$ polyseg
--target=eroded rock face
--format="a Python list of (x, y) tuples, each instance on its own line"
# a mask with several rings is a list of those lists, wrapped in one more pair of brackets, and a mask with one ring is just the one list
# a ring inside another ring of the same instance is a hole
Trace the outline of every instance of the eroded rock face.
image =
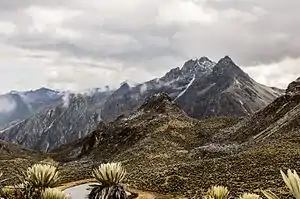
[(286, 92), (287, 95), (300, 95), (300, 77), (291, 83), (289, 85)]

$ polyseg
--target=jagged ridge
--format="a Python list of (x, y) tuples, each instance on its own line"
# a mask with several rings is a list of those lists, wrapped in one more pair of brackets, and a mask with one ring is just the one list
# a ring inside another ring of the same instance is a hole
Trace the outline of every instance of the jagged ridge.
[(226, 56), (216, 63), (205, 57), (195, 60), (190, 60), (186, 62), (182, 68), (176, 68), (167, 73), (164, 77), (141, 84), (131, 88), (128, 85), (126, 90), (121, 88), (115, 92), (112, 96), (108, 98), (103, 109), (102, 115), (105, 120), (112, 120), (122, 114), (127, 115), (141, 105), (146, 98), (156, 93), (165, 92), (186, 112), (191, 116), (200, 119), (217, 116), (247, 116), (266, 106), (283, 93), (281, 90), (269, 87), (259, 84), (252, 79), (245, 73), (232, 61), (230, 57)]

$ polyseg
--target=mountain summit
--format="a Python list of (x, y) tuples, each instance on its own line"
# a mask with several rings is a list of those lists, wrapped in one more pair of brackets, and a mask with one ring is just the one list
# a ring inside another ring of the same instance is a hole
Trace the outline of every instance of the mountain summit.
[(127, 115), (141, 105), (146, 98), (156, 93), (163, 92), (167, 94), (185, 111), (192, 117), (200, 119), (208, 117), (221, 116), (246, 116), (255, 112), (264, 107), (278, 97), (283, 94), (283, 91), (262, 85), (256, 82), (247, 74), (235, 64), (229, 56), (225, 56), (216, 63), (205, 57), (199, 59), (187, 61), (182, 68), (176, 68), (171, 70), (163, 77), (149, 81), (131, 88), (124, 94), (117, 94), (121, 91), (118, 90), (110, 97), (107, 100), (102, 112), (102, 118), (105, 120), (112, 120), (122, 114)]
[(127, 87), (126, 91), (124, 91), (124, 86), (122, 86), (118, 89), (107, 99), (102, 111), (101, 115), (103, 119), (111, 121), (123, 114), (127, 115), (129, 114), (138, 107), (150, 96), (154, 94), (163, 92), (170, 96), (172, 100), (177, 99), (182, 96), (189, 87), (194, 82), (196, 78), (200, 78), (211, 74), (216, 63), (212, 61), (205, 57), (201, 57), (201, 58), (185, 62), (182, 68), (177, 67), (172, 69), (168, 72), (162, 77), (148, 81), (130, 88)]
[(201, 58), (194, 60), (190, 60), (185, 63), (180, 71), (184, 74), (190, 75), (194, 75), (200, 73), (200, 74), (211, 73), (212, 70), (215, 64), (215, 63), (206, 57), (201, 57)]

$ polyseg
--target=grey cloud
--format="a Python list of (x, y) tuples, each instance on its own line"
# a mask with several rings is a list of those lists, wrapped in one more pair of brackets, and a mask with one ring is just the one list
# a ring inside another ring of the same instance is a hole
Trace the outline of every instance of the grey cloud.
[(0, 10), (11, 11), (15, 11), (17, 10), (26, 8), (33, 5), (49, 6), (56, 7), (67, 6), (68, 4), (71, 5), (74, 0), (63, 0), (65, 1), (57, 0), (21, 0), (23, 1), (17, 0), (11, 0), (7, 1), (0, 1)]
[[(114, 6), (111, 2), (103, 1), (89, 1), (67, 0), (63, 1), (55, 0), (12, 0), (0, 2), (0, 10), (7, 10), (0, 14), (0, 20), (10, 21), (16, 24), (17, 29), (15, 33), (1, 40), (7, 45), (26, 50), (36, 54), (29, 57), (39, 59), (41, 51), (44, 59), (47, 52), (56, 54), (56, 58), (48, 57), (55, 64), (83, 65), (81, 67), (96, 67), (117, 70), (114, 66), (98, 64), (104, 60), (110, 60), (104, 63), (119, 63), (123, 69), (135, 67), (141, 67), (155, 75), (160, 74), (170, 68), (180, 66), (186, 59), (204, 56), (210, 57), (216, 61), (225, 55), (230, 55), (239, 65), (248, 66), (276, 63), (288, 58), (296, 59), (300, 57), (300, 29), (298, 25), (300, 18), (298, 11), (300, 4), (298, 0), (277, 1), (269, 0), (250, 0), (246, 1), (234, 0), (211, 0), (205, 1), (199, 0), (147, 1), (132, 1), (125, 3), (118, 1)], [(24, 11), (31, 6), (38, 6), (51, 9), (74, 10), (79, 11), (78, 15), (67, 19), (61, 23), (59, 27), (80, 35), (77, 37), (69, 37), (58, 34), (54, 29), (31, 33), (28, 29), (33, 23), (32, 19)], [(182, 16), (176, 16), (177, 10), (171, 10), (174, 14), (174, 21), (167, 21), (160, 15), (162, 6), (170, 6), (178, 2), (192, 2), (206, 13), (212, 15), (212, 21), (205, 23), (197, 20), (185, 21), (180, 20)], [(127, 8), (126, 5), (134, 2), (139, 5)], [(102, 5), (97, 7), (91, 4)]]
[[(235, 24), (235, 28), (232, 32), (232, 47), (238, 47), (239, 51), (236, 50), (232, 53), (245, 65), (252, 64), (253, 62), (266, 63), (272, 63), (280, 61), (287, 57), (292, 58), (299, 58), (300, 54), (300, 40), (298, 36), (300, 33), (300, 29), (297, 24), (300, 19), (298, 12), (298, 8), (300, 7), (300, 2), (295, 0), (281, 1), (264, 0), (264, 1), (257, 0), (245, 1), (239, 1), (230, 0), (226, 1), (206, 1), (206, 6), (217, 10), (223, 12), (230, 10), (243, 12), (244, 13), (249, 13), (255, 16), (261, 12), (262, 16), (257, 16), (257, 20), (246, 23), (239, 23), (238, 19), (229, 21)], [(224, 28), (225, 23), (220, 22), (220, 24), (222, 30), (231, 31), (225, 27)]]
[[(296, 25), (299, 20), (298, 9), (300, 3), (296, 0), (290, 0), (290, 4), (286, 2), (260, 1), (257, 0), (245, 1), (228, 0), (230, 1), (207, 1), (203, 6), (220, 12), (220, 19), (210, 25), (192, 22), (188, 24), (173, 23), (163, 25), (152, 19), (157, 17), (157, 10), (159, 6), (147, 7), (143, 8), (140, 12), (136, 11), (132, 16), (124, 16), (115, 18), (109, 16), (107, 20), (101, 20), (104, 16), (99, 13), (84, 12), (80, 15), (64, 23), (65, 27), (83, 34), (83, 38), (71, 40), (64, 40), (53, 35), (45, 35), (44, 41), (37, 35), (31, 38), (25, 37), (18, 35), (17, 42), (12, 42), (21, 47), (30, 49), (56, 51), (65, 55), (80, 57), (91, 57), (95, 59), (101, 59), (109, 57), (118, 61), (123, 61), (129, 65), (133, 62), (144, 63), (147, 67), (147, 60), (154, 59), (161, 56), (166, 56), (180, 58), (185, 58), (204, 55), (216, 58), (217, 59), (225, 54), (232, 55), (241, 65), (253, 65), (253, 63), (270, 63), (279, 61), (287, 57), (296, 58), (300, 56), (299, 36), (300, 30)], [(226, 11), (237, 12), (241, 14), (248, 14), (256, 15), (255, 9), (260, 9), (265, 11), (264, 15), (259, 17), (253, 21), (240, 21), (243, 15), (237, 17), (232, 19), (222, 19), (223, 15)], [(43, 1), (45, 5), (51, 5), (50, 1)], [(71, 8), (74, 3), (73, 1), (69, 1)]]
[(15, 101), (8, 96), (1, 96), (0, 99), (0, 113), (7, 113), (12, 111), (16, 108), (16, 104)]

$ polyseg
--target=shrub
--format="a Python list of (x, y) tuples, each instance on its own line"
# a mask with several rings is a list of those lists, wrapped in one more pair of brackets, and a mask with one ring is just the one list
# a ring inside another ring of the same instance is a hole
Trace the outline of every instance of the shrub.
[(206, 196), (204, 197), (207, 199), (227, 199), (229, 196), (229, 192), (227, 188), (228, 187), (220, 186), (212, 186), (208, 191)]
[(92, 176), (99, 182), (96, 184), (91, 185), (91, 191), (88, 196), (89, 199), (127, 199), (128, 197), (126, 192), (124, 188), (120, 183), (124, 178), (126, 173), (125, 169), (123, 169), (120, 163), (109, 163), (105, 164), (102, 164), (97, 168), (92, 171)]
[(268, 191), (262, 191), (263, 194), (269, 199), (279, 199), (279, 197), (275, 195), (272, 191), (266, 190)]
[(287, 171), (287, 175), (282, 171), (280, 171), (282, 176), (285, 183), (289, 189), (291, 193), (296, 199), (300, 199), (300, 179), (298, 175), (294, 169), (294, 171), (289, 170)]
[(19, 198), (26, 199), (41, 199), (42, 195), (45, 190), (45, 189), (54, 187), (57, 185), (59, 178), (59, 174), (56, 167), (54, 166), (43, 164), (35, 164), (27, 169), (26, 171), (21, 173), (20, 176), (18, 176), (21, 183), (15, 187), (15, 194), (22, 197)]
[(34, 188), (39, 188), (44, 190), (44, 189), (53, 187), (57, 185), (59, 178), (59, 174), (56, 167), (50, 165), (40, 164), (36, 164), (31, 167), (28, 168), (25, 174), (25, 181), (26, 185), (27, 183)]
[(65, 193), (58, 189), (54, 188), (47, 188), (43, 193), (42, 195), (42, 199), (70, 199)]
[(88, 196), (88, 199), (128, 199), (127, 193), (122, 185), (112, 185), (108, 187), (103, 186), (99, 185), (91, 185), (92, 189)]
[(259, 195), (255, 194), (247, 193), (245, 193), (238, 198), (240, 199), (261, 199), (261, 197)]
[[(294, 171), (289, 170), (287, 171), (287, 175), (282, 171), (280, 171), (283, 179), (285, 183), (289, 189), (291, 194), (297, 199), (300, 199), (300, 179), (298, 175), (294, 169)], [(263, 194), (269, 199), (279, 199), (279, 197), (271, 191), (262, 191)]]
[(116, 185), (120, 183), (124, 178), (126, 174), (126, 172), (122, 167), (120, 163), (110, 163), (106, 164), (102, 164), (97, 168), (93, 170), (92, 175), (98, 182), (104, 185)]

